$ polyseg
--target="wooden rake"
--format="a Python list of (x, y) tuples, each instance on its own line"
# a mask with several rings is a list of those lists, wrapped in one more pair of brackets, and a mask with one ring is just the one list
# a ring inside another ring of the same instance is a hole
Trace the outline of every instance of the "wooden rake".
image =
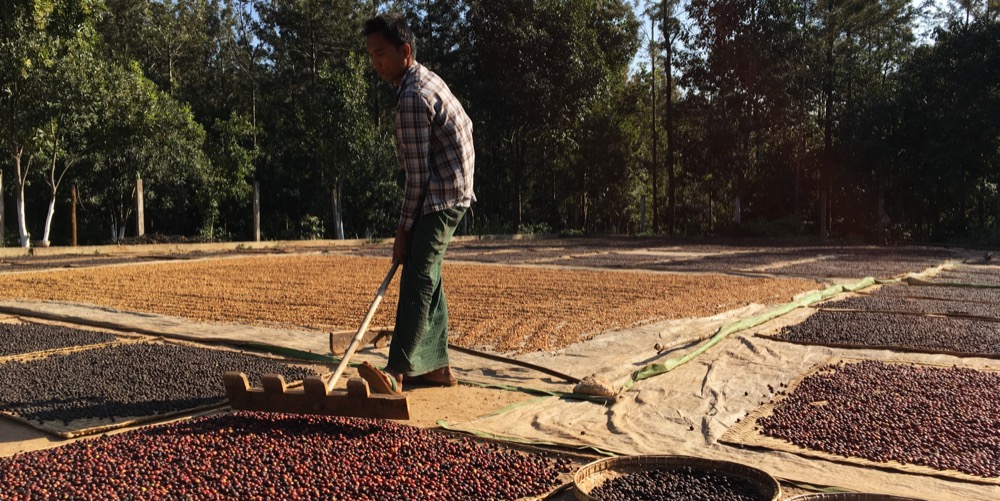
[(250, 387), (247, 377), (243, 372), (226, 372), (223, 376), (226, 392), (233, 409), (254, 411), (396, 419), (405, 420), (410, 418), (407, 395), (372, 394), (367, 382), (359, 377), (348, 380), (346, 391), (333, 389), (348, 365), (349, 360), (359, 346), (370, 324), (399, 265), (395, 260), (378, 290), (375, 298), (349, 347), (332, 375), (312, 376), (303, 380), (302, 388), (288, 388), (282, 375), (266, 374), (261, 377), (263, 389)]

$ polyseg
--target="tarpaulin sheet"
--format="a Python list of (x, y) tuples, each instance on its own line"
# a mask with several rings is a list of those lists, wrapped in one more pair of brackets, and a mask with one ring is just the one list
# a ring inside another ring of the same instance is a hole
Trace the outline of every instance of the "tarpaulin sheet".
[[(858, 358), (979, 367), (994, 367), (997, 361), (980, 358), (958, 358), (945, 355), (902, 353), (885, 350), (858, 350), (784, 343), (755, 336), (755, 332), (775, 329), (800, 322), (814, 311), (803, 307), (754, 328), (729, 335), (687, 363), (674, 366), (673, 370), (636, 382), (613, 406), (551, 398), (497, 415), (463, 423), (451, 423), (451, 428), (520, 440), (564, 444), (574, 447), (587, 447), (619, 454), (677, 454), (740, 462), (758, 467), (780, 478), (798, 482), (938, 500), (1000, 500), (1000, 487), (913, 473), (826, 461), (782, 451), (729, 446), (718, 442), (725, 432), (772, 397), (766, 385), (780, 386), (830, 357)], [(665, 323), (634, 335), (649, 340), (656, 330), (662, 338), (694, 339), (717, 332), (718, 324), (688, 322), (671, 335)], [(607, 333), (589, 342), (601, 345), (590, 354), (598, 360), (611, 358), (607, 353), (625, 333)], [(574, 353), (579, 363), (586, 360), (583, 347)], [(635, 365), (638, 355), (622, 366)], [(603, 363), (589, 365), (597, 371)]]

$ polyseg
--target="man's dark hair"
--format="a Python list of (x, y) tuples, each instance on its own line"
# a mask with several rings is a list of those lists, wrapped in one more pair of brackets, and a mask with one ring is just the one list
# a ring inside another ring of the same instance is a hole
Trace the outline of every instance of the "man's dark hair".
[(416, 58), (416, 47), (415, 36), (408, 26), (403, 14), (394, 12), (380, 14), (366, 21), (363, 28), (362, 35), (366, 37), (375, 33), (382, 33), (386, 40), (398, 48), (405, 44), (409, 44), (411, 49), (411, 53), (414, 59)]

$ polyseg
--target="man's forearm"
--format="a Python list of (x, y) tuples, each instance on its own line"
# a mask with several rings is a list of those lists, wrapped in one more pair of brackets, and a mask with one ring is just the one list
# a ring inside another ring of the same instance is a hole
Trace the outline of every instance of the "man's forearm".
[(409, 237), (409, 230), (398, 228), (396, 234), (393, 247), (393, 261), (399, 263), (403, 263), (407, 254)]

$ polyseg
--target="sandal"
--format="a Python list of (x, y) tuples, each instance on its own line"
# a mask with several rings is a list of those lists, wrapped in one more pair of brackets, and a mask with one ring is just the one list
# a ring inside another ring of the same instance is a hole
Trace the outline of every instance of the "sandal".
[(458, 385), (458, 380), (452, 374), (449, 367), (446, 366), (418, 376), (408, 376), (405, 378), (408, 384), (426, 386), (454, 387)]
[(397, 395), (402, 394), (402, 385), (395, 377), (377, 368), (366, 361), (356, 367), (360, 377), (364, 379), (369, 385), (372, 392), (380, 394)]

